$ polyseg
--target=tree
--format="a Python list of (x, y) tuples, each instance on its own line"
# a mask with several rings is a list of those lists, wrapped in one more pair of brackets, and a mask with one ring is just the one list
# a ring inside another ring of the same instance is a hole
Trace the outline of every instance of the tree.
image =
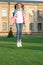
[(12, 30), (12, 27), (10, 27), (10, 30), (8, 34), (8, 37), (14, 37)]

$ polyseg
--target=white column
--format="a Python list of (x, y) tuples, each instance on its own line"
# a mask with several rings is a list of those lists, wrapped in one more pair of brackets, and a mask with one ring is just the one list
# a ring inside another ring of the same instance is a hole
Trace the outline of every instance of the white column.
[(43, 31), (43, 20), (42, 22), (42, 33)]
[(2, 21), (1, 14), (2, 16), (1, 11), (1, 3), (0, 5), (0, 32), (2, 32)]
[(30, 33), (31, 31), (30, 30), (30, 26), (29, 15), (29, 9), (28, 5), (26, 5), (24, 6), (26, 17), (26, 31)]
[(34, 32), (38, 32), (38, 24), (37, 26), (38, 20), (37, 10), (37, 6), (35, 6), (35, 10), (34, 17)]

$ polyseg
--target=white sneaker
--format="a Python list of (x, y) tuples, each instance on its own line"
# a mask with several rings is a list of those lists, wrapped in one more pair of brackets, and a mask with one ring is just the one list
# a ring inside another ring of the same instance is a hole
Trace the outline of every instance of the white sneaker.
[(21, 42), (17, 42), (17, 47), (22, 47), (22, 43)]
[(22, 47), (22, 42), (19, 43), (20, 47)]
[(17, 47), (20, 47), (19, 42), (17, 42)]

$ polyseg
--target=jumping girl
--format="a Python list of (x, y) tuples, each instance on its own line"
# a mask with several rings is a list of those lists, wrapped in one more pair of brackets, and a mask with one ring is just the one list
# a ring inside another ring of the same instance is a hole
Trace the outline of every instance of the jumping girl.
[(17, 3), (16, 6), (16, 10), (15, 8), (14, 15), (12, 21), (13, 25), (15, 22), (17, 30), (17, 36), (16, 34), (17, 40), (17, 47), (22, 47), (22, 40), (21, 42), (22, 38), (22, 34), (23, 24), (25, 25), (26, 23), (24, 10), (23, 5), (21, 3)]

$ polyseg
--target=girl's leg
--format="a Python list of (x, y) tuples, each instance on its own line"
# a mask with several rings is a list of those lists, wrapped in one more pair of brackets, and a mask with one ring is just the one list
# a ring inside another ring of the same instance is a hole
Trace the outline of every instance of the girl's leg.
[(18, 24), (16, 24), (17, 32), (17, 44), (18, 48), (19, 46), (23, 46), (21, 44), (21, 42), (22, 30), (23, 24), (16, 23)]
[(22, 23), (18, 26), (20, 26), (19, 32), (20, 30), (19, 35), (19, 37), (20, 47), (22, 47), (22, 41), (21, 43), (22, 37), (22, 32), (23, 24)]
[(22, 38), (22, 32), (23, 24), (22, 23), (18, 26), (20, 26), (19, 32), (20, 30), (19, 35), (19, 39), (21, 42)]
[(16, 23), (17, 33), (16, 38), (17, 36), (17, 47), (20, 47), (20, 24), (18, 23)]
[(17, 32), (16, 36), (17, 38), (17, 42), (19, 39), (19, 23), (16, 23)]

